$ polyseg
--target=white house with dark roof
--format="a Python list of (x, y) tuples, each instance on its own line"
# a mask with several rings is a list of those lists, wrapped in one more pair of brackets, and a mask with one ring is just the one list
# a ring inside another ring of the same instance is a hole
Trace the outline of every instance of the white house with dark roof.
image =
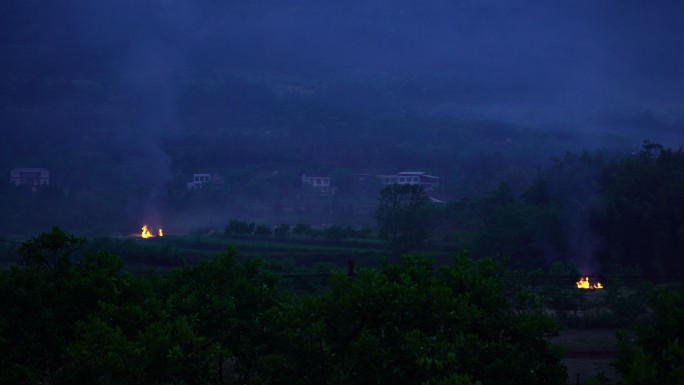
[(224, 182), (223, 178), (220, 174), (216, 173), (194, 173), (192, 180), (187, 182), (187, 189), (190, 190), (202, 189), (210, 186), (215, 189), (223, 188)]

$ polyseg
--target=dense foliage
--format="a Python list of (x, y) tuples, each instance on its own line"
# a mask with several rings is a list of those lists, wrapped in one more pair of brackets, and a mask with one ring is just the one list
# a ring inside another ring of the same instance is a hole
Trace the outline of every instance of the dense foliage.
[[(513, 302), (503, 295), (500, 268), (491, 261), (475, 262), (464, 256), (456, 256), (450, 265), (435, 269), (431, 260), (421, 257), (405, 257), (397, 265), (387, 265), (381, 270), (363, 269), (352, 275), (335, 274), (328, 290), (318, 295), (295, 297), (279, 291), (275, 276), (267, 272), (258, 260), (241, 261), (233, 248), (195, 266), (176, 269), (163, 276), (152, 272), (136, 276), (122, 272), (120, 259), (103, 253), (81, 253), (78, 240), (56, 229), (27, 242), (21, 249), (24, 264), (0, 273), (0, 376), (4, 383), (23, 384), (123, 383), (132, 384), (226, 384), (230, 383), (271, 384), (384, 384), (388, 383), (423, 384), (563, 384), (566, 376), (557, 351), (548, 343), (556, 327), (538, 308)], [(41, 256), (58, 255), (60, 263), (46, 264)]]
[(645, 384), (684, 384), (684, 332), (682, 328), (684, 321), (684, 286), (680, 285), (671, 289), (659, 288), (649, 291), (648, 308), (652, 311), (645, 320), (634, 325), (630, 331), (621, 334), (621, 349), (619, 358), (616, 366), (624, 378), (618, 384), (630, 385)]
[(600, 218), (598, 229), (605, 238), (607, 246), (604, 258), (608, 261), (621, 263), (627, 265), (639, 265), (651, 275), (668, 278), (684, 277), (684, 264), (681, 257), (681, 251), (684, 247), (684, 167), (684, 152), (681, 148), (675, 151), (646, 142), (643, 152), (635, 156), (623, 159), (610, 165), (606, 171), (602, 206), (603, 212)]
[(273, 336), (277, 349), (264, 359), (269, 363), (262, 377), (268, 383), (399, 384), (551, 384), (565, 383), (565, 371), (559, 363), (560, 354), (550, 346), (548, 340), (556, 330), (553, 323), (536, 308), (514, 308), (503, 295), (497, 267), (491, 261), (475, 262), (463, 256), (456, 256), (451, 265), (437, 270), (429, 259), (405, 256), (398, 265), (387, 266), (381, 271), (363, 270), (355, 277), (335, 275), (328, 293), (293, 304), (275, 315), (281, 320)]
[(679, 256), (684, 244), (684, 176), (684, 151), (665, 149), (661, 146), (645, 141), (643, 151), (625, 157), (611, 158), (602, 153), (567, 154), (564, 158), (555, 160), (553, 166), (538, 175), (534, 183), (522, 194), (516, 195), (508, 185), (504, 184), (488, 193), (454, 202), (434, 210), (431, 219), (433, 227), (449, 229), (442, 235), (458, 249), (468, 248), (475, 256), (498, 255), (509, 259), (514, 266), (530, 268), (545, 266), (556, 260), (573, 264), (584, 274), (608, 273), (618, 265), (639, 268), (645, 277), (662, 281), (677, 280), (684, 276), (684, 264)]

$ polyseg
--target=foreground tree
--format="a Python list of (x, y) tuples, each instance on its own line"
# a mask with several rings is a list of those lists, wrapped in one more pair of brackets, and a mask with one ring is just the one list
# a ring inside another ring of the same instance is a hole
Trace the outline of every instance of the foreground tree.
[[(463, 256), (457, 256), (451, 265), (436, 269), (431, 260), (421, 257), (406, 257), (396, 265), (386, 265), (383, 270), (363, 270), (354, 275), (335, 274), (326, 293), (302, 298), (282, 295), (276, 289), (276, 281), (257, 260), (241, 261), (233, 248), (195, 266), (173, 270), (164, 276), (151, 273), (134, 275), (123, 272), (121, 260), (104, 253), (86, 254), (73, 261), (66, 257), (58, 264), (25, 264), (0, 273), (0, 382), (15, 384), (460, 384), (563, 384), (566, 376), (557, 352), (547, 341), (555, 331), (554, 325), (537, 307), (512, 305), (502, 291), (501, 269), (491, 261), (475, 262)], [(60, 242), (54, 254), (62, 257), (71, 242)], [(35, 238), (25, 249), (38, 251)], [(67, 239), (58, 231), (53, 234), (57, 240)]]
[(661, 288), (655, 289), (650, 293), (649, 304), (651, 312), (649, 319), (636, 325), (631, 333), (625, 333), (621, 335), (621, 351), (617, 366), (623, 377), (622, 384), (629, 385), (652, 384), (684, 384), (684, 328), (684, 285), (680, 284), (677, 288), (669, 290)]
[(275, 276), (265, 271), (261, 260), (252, 260), (240, 262), (237, 250), (233, 248), (228, 249), (194, 268), (176, 269), (169, 274), (166, 284), (168, 310), (174, 314), (196, 319), (199, 334), (207, 339), (217, 348), (213, 373), (215, 373), (219, 383), (233, 383), (230, 378), (241, 384), (252, 378), (256, 369), (256, 362), (264, 346), (264, 340), (262, 334), (264, 314), (278, 303), (275, 288), (276, 281)]
[(259, 383), (284, 384), (520, 384), (565, 384), (566, 374), (559, 360), (559, 352), (553, 349), (548, 340), (555, 332), (554, 323), (535, 308), (513, 308), (503, 296), (498, 267), (489, 261), (475, 262), (463, 256), (456, 256), (451, 266), (436, 269), (431, 260), (420, 257), (404, 257), (397, 266), (386, 266), (383, 271), (363, 270), (354, 278), (341, 274), (334, 276), (328, 293), (286, 306), (271, 314), (274, 325), (267, 338), (271, 343), (269, 353), (263, 356)]
[(603, 213), (598, 222), (598, 230), (604, 235), (607, 246), (603, 258), (608, 263), (617, 263), (630, 266), (639, 266), (647, 276), (663, 280), (682, 276), (684, 272), (684, 264), (681, 257), (681, 251), (684, 247), (684, 193), (684, 153), (681, 149), (673, 151), (656, 144), (645, 142), (643, 151), (637, 155), (625, 158), (609, 166), (606, 170), (606, 182), (602, 193)]
[[(123, 272), (121, 259), (104, 253), (85, 254), (74, 260), (68, 258), (73, 245), (81, 242), (56, 229), (22, 244), (21, 251), (27, 264), (0, 272), (0, 383), (23, 384), (193, 384), (244, 383), (253, 371), (262, 341), (260, 335), (262, 312), (272, 307), (276, 297), (273, 277), (265, 272), (258, 261), (239, 262), (235, 250), (231, 249), (197, 266), (174, 270), (164, 277), (155, 274), (133, 275)], [(225, 362), (233, 362), (233, 367), (223, 370)]]
[(32, 238), (21, 245), (18, 251), (24, 264), (28, 266), (40, 266), (50, 268), (64, 268), (70, 265), (72, 253), (80, 246), (84, 244), (85, 240), (71, 235), (67, 235), (64, 231), (57, 227), (53, 227), (51, 231)]
[(0, 378), (6, 379), (8, 383), (56, 383), (68, 361), (67, 347), (79, 338), (75, 325), (95, 312), (100, 303), (113, 301), (122, 283), (118, 275), (122, 265), (119, 259), (103, 253), (86, 254), (75, 260), (69, 258), (74, 246), (85, 241), (64, 234), (60, 229), (56, 228), (49, 233), (43, 234), (23, 244), (19, 250), (25, 262), (24, 266), (16, 266), (0, 274), (0, 355)]

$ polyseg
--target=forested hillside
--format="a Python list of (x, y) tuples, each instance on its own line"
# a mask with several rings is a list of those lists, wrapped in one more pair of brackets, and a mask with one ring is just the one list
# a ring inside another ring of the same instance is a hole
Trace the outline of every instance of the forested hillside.
[(508, 185), (504, 184), (490, 192), (474, 198), (460, 200), (436, 211), (435, 216), (437, 222), (446, 224), (447, 232), (442, 231), (456, 247), (470, 249), (476, 256), (499, 255), (510, 259), (514, 264), (531, 268), (547, 264), (554, 260), (570, 261), (582, 272), (606, 272), (618, 266), (637, 266), (649, 277), (666, 281), (681, 279), (684, 274), (684, 265), (679, 257), (682, 248), (684, 221), (681, 189), (684, 182), (684, 154), (681, 149), (668, 149), (646, 140), (640, 152), (617, 158), (598, 153), (568, 154), (539, 175), (531, 187), (520, 195), (516, 195)]
[[(534, 183), (538, 168), (545, 169), (566, 152), (600, 149), (619, 156), (637, 151), (644, 138), (669, 146), (676, 145), (682, 119), (665, 104), (650, 103), (662, 96), (636, 82), (622, 82), (618, 70), (596, 76), (578, 56), (566, 54), (586, 49), (572, 40), (550, 40), (513, 22), (545, 28), (560, 36), (574, 23), (597, 29), (593, 19), (583, 19), (583, 7), (570, 11), (485, 2), (365, 2), (260, 1), (155, 1), (145, 4), (129, 1), (85, 5), (76, 1), (9, 1), (0, 5), (0, 23), (5, 32), (0, 39), (0, 117), (3, 135), (0, 144), (1, 227), (5, 233), (28, 235), (58, 225), (83, 233), (123, 233), (152, 217), (166, 217), (182, 227), (179, 217), (192, 218), (197, 225), (209, 223), (204, 213), (279, 220), (271, 208), (308, 200), (290, 190), (302, 174), (321, 173), (333, 177), (341, 190), (349, 189), (350, 175), (422, 170), (443, 178), (446, 195), (454, 200), (486, 193), (505, 181), (517, 195)], [(343, 219), (349, 225), (371, 220), (373, 200), (346, 196), (331, 204), (314, 204), (316, 212), (307, 214), (313, 223), (327, 223), (353, 210), (360, 212)], [(43, 167), (51, 170), (51, 190), (31, 199), (12, 189), (6, 176), (14, 167)], [(186, 194), (185, 185), (194, 172), (218, 171), (227, 180), (225, 193), (199, 197)], [(609, 20), (618, 31), (628, 25), (644, 31), (643, 40), (655, 39), (643, 25), (630, 22), (639, 14), (632, 4), (621, 8), (619, 20)], [(611, 104), (616, 84), (631, 84), (623, 93), (642, 95), (646, 100)], [(678, 85), (664, 69), (648, 79), (667, 90)], [(654, 67), (678, 62), (676, 58), (650, 61)], [(544, 58), (531, 67), (526, 59), (542, 52)], [(656, 56), (644, 41), (634, 50)], [(604, 87), (588, 81), (599, 78), (612, 82)], [(681, 28), (664, 19), (661, 28)], [(572, 28), (572, 36), (579, 35), (584, 28)]]

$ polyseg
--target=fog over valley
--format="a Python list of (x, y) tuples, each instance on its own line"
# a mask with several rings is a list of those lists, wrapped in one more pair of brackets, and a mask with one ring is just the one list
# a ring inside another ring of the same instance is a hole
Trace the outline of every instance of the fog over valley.
[[(643, 139), (677, 149), (684, 124), (682, 25), (684, 6), (676, 1), (522, 1), (263, 1), (175, 0), (82, 2), (78, 1), (11, 1), (0, 5), (1, 122), (0, 167), (4, 194), (11, 194), (10, 171), (15, 168), (44, 168), (50, 171), (50, 196), (29, 222), (16, 226), (26, 216), (9, 203), (0, 225), (9, 234), (43, 230), (67, 217), (62, 225), (80, 231), (99, 227), (104, 233), (119, 232), (167, 216), (186, 232), (193, 226), (222, 224), (230, 217), (289, 222), (331, 223), (331, 217), (352, 225), (371, 224), (375, 195), (359, 196), (358, 174), (379, 175), (418, 170), (442, 178), (440, 200), (451, 201), (488, 192), (506, 181), (517, 195), (530, 187), (539, 171), (547, 169), (567, 152), (602, 151), (618, 156), (640, 152)], [(312, 201), (297, 190), (303, 174), (330, 177), (339, 194), (333, 205), (354, 207), (355, 216), (322, 215), (323, 209), (289, 218), (277, 211), (296, 211)], [(188, 190), (187, 183), (202, 172), (221, 176), (221, 190), (199, 194)]]

